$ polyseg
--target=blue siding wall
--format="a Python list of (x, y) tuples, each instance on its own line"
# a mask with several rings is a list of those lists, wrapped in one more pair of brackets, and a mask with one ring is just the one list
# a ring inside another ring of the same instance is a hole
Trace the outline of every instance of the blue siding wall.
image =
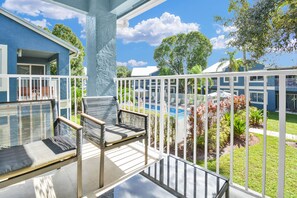
[[(58, 54), (57, 55), (58, 71), (58, 75), (69, 75), (69, 50), (58, 44), (50, 40), (35, 32), (3, 15), (0, 14), (0, 44), (8, 45), (8, 74), (17, 74), (17, 50), (22, 49), (40, 51), (50, 52)], [(10, 93), (16, 93), (16, 80), (10, 80)], [(16, 100), (16, 95), (12, 94), (10, 100)], [(1, 98), (4, 98), (4, 93), (0, 94)]]

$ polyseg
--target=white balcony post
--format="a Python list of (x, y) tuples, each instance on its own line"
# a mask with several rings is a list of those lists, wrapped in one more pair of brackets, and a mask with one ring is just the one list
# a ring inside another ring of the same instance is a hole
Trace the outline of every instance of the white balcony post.
[(206, 82), (205, 83), (205, 99), (206, 97), (205, 104), (205, 121), (204, 126), (205, 132), (204, 130), (205, 135), (205, 139), (204, 146), (205, 144), (204, 153), (204, 166), (207, 170), (208, 164), (207, 165), (208, 158), (207, 160), (208, 154), (208, 89), (209, 85), (208, 78), (205, 78)]
[[(76, 86), (76, 80), (78, 79), (74, 78), (74, 109), (75, 121), (77, 124), (77, 94), (76, 91), (77, 93)], [(83, 84), (82, 85), (83, 87)]]
[(143, 106), (143, 113), (145, 113), (145, 109), (146, 99), (146, 80), (143, 80), (143, 100), (142, 98)]
[(233, 76), (231, 77), (229, 77), (230, 87), (231, 97), (231, 101), (230, 118), (230, 184), (233, 184), (233, 168), (234, 152), (233, 148), (234, 144), (234, 81)]
[(21, 77), (18, 77), (18, 87), (19, 85), (18, 93), (19, 95), (18, 100), (21, 101), (21, 97), (23, 97), (21, 95), (22, 91), (21, 93), (22, 89), (21, 91), (22, 87), (22, 81)]
[(164, 79), (161, 79), (160, 97), (160, 137), (159, 135), (160, 139), (160, 144), (159, 148), (160, 152), (160, 156), (161, 158), (164, 152), (164, 117), (165, 113), (164, 115), (165, 105), (164, 94), (165, 90)]
[(123, 102), (123, 98), (122, 91), (123, 93), (122, 89), (123, 85), (122, 86), (123, 83), (121, 79), (120, 81), (120, 97), (119, 95), (120, 99), (120, 108), (124, 108), (122, 106)]
[(131, 80), (129, 80), (129, 86), (128, 84), (129, 88), (129, 92), (128, 99), (129, 108), (127, 109), (131, 110)]
[(171, 153), (170, 152), (170, 115), (171, 117), (170, 112), (171, 104), (170, 106), (171, 92), (170, 94), (171, 88), (171, 80), (169, 79), (167, 80), (168, 84), (167, 82), (168, 89), (168, 93), (167, 98), (168, 96), (167, 105), (167, 154)]
[(249, 89), (249, 82), (250, 78), (251, 77), (247, 76), (245, 78), (245, 86), (246, 90), (245, 94), (246, 100), (246, 128), (245, 132), (246, 134), (245, 151), (246, 155), (245, 160), (245, 189), (248, 190), (249, 172), (249, 100), (250, 96)]
[(151, 104), (152, 100), (151, 102), (152, 90), (152, 79), (150, 79), (149, 82), (149, 116), (148, 121), (149, 119), (148, 123), (149, 127), (147, 128), (149, 128), (148, 133), (148, 144), (150, 147), (151, 143), (151, 120), (152, 122), (151, 115)]
[(267, 154), (267, 104), (268, 100), (267, 87), (267, 76), (264, 76), (264, 97), (263, 112), (264, 116), (263, 121), (263, 156), (262, 173), (262, 197), (265, 197), (266, 191), (266, 166), (267, 158), (266, 160)]
[(32, 76), (30, 76), (29, 79), (29, 86), (30, 100), (34, 99), (32, 97), (32, 90), (33, 92), (32, 88), (33, 90), (32, 83)]
[(6, 80), (7, 84), (6, 82), (7, 97), (7, 102), (11, 101), (10, 100), (10, 93), (9, 86), (10, 82), (9, 81), (9, 77), (7, 77)]
[(220, 158), (219, 160), (220, 156), (220, 117), (221, 119), (220, 114), (220, 79), (218, 76), (217, 81), (217, 122), (216, 139), (216, 173), (219, 174), (219, 167), (220, 165), (219, 166)]
[(194, 140), (193, 145), (194, 143), (193, 160), (194, 164), (198, 163), (197, 162), (197, 88), (198, 90), (197, 85), (197, 78), (194, 78), (194, 110), (193, 108), (194, 116), (194, 126), (193, 131), (194, 135), (192, 136), (194, 136)]
[(185, 86), (184, 94), (185, 92), (184, 101), (185, 99), (184, 104), (184, 129), (183, 133), (184, 143), (184, 150), (183, 157), (186, 161), (187, 153), (187, 96), (188, 92), (187, 94), (188, 85), (187, 87), (188, 79), (186, 78), (184, 80), (185, 84), (184, 88)]
[(124, 105), (124, 109), (126, 109), (126, 104), (127, 106), (126, 101), (126, 92), (127, 82), (128, 81), (124, 80), (124, 101), (123, 99)]
[(180, 79), (176, 78), (176, 102), (175, 100), (176, 106), (176, 113), (175, 117), (176, 121), (175, 125), (176, 129), (175, 134), (175, 156), (178, 156), (178, 150), (177, 143), (177, 139), (178, 127), (179, 129), (178, 124), (178, 102), (179, 104), (178, 100), (179, 96), (178, 98), (179, 90), (179, 80)]
[(286, 75), (280, 75), (279, 78), (279, 153), (278, 174), (278, 189), (277, 194), (278, 192), (278, 198), (282, 198), (284, 197), (285, 177), (285, 168), (286, 148)]
[(136, 98), (135, 94), (135, 91), (136, 87), (135, 89), (136, 85), (135, 78), (133, 81), (133, 111), (135, 111), (135, 99), (136, 101), (135, 96)]

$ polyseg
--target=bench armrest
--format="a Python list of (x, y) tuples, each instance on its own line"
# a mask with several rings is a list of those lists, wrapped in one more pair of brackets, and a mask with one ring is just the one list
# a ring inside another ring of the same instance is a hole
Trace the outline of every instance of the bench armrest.
[(57, 118), (59, 119), (58, 120), (66, 124), (76, 130), (78, 130), (82, 129), (82, 126), (78, 124), (76, 124), (76, 123), (61, 116)]
[(143, 117), (148, 117), (148, 115), (146, 114), (135, 112), (127, 110), (122, 109), (118, 112), (120, 113), (123, 112), (135, 115)]

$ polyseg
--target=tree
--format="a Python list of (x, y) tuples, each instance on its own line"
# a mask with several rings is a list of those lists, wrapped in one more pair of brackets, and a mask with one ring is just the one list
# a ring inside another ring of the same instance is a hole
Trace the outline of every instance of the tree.
[[(223, 23), (224, 26), (235, 26), (236, 31), (233, 31), (229, 33), (230, 42), (227, 44), (230, 46), (235, 47), (239, 50), (243, 52), (243, 64), (246, 72), (249, 68), (254, 66), (255, 62), (250, 59), (247, 59), (247, 54), (252, 46), (248, 43), (246, 42), (242, 42), (242, 39), (238, 35), (241, 30), (240, 26), (247, 26), (248, 28), (249, 21), (244, 17), (243, 17), (249, 8), (250, 6), (247, 0), (229, 0), (229, 4), (228, 11), (230, 13), (232, 13), (233, 18), (224, 18), (217, 16), (215, 17), (215, 21), (219, 21), (219, 22)], [(242, 21), (242, 22), (238, 24), (239, 23), (235, 23), (239, 20), (240, 17)]]
[[(84, 70), (83, 63), (85, 55), (84, 48), (80, 40), (70, 28), (62, 24), (56, 24), (53, 29), (52, 32), (52, 34), (71, 44), (80, 50), (80, 52), (77, 58), (71, 59), (71, 75), (74, 75), (79, 76), (84, 75)], [(52, 65), (51, 66), (51, 73), (54, 74), (56, 73), (54, 73), (56, 70), (56, 65), (54, 64)]]
[(226, 52), (228, 56), (228, 58), (223, 58), (219, 61), (222, 63), (218, 66), (217, 70), (221, 67), (223, 66), (226, 61), (229, 61), (229, 65), (228, 68), (229, 72), (238, 71), (239, 71), (240, 67), (244, 64), (243, 60), (239, 59), (236, 59), (235, 57), (236, 51), (232, 51), (234, 52)]
[(117, 66), (117, 78), (122, 78), (131, 77), (131, 71), (125, 66)]
[(165, 38), (162, 42), (160, 46), (156, 48), (154, 54), (154, 58), (157, 63), (160, 70), (160, 75), (178, 75), (185, 74), (189, 71), (196, 65), (200, 65), (204, 70), (207, 66), (207, 59), (210, 55), (212, 51), (212, 46), (208, 38), (199, 32), (191, 32), (187, 34), (183, 33)]
[(248, 8), (245, 12), (239, 14), (234, 20), (234, 24), (237, 29), (233, 34), (234, 39), (230, 45), (237, 47), (237, 48), (247, 46), (251, 56), (251, 59), (257, 60), (266, 54), (277, 51), (280, 52), (291, 52), (297, 49), (297, 41), (296, 43), (297, 35), (297, 0), (262, 0), (256, 2), (253, 6)]

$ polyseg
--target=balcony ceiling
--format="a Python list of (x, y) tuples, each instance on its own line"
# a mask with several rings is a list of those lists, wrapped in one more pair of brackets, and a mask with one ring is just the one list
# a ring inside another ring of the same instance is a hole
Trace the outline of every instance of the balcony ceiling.
[[(160, 4), (164, 2), (166, 0), (110, 0), (109, 3), (109, 12), (110, 12), (116, 15), (118, 19), (129, 20), (134, 17)], [(85, 1), (79, 0), (42, 0), (49, 2), (57, 4), (62, 6), (79, 12), (84, 14), (88, 14), (89, 10), (90, 0), (83, 0)]]

